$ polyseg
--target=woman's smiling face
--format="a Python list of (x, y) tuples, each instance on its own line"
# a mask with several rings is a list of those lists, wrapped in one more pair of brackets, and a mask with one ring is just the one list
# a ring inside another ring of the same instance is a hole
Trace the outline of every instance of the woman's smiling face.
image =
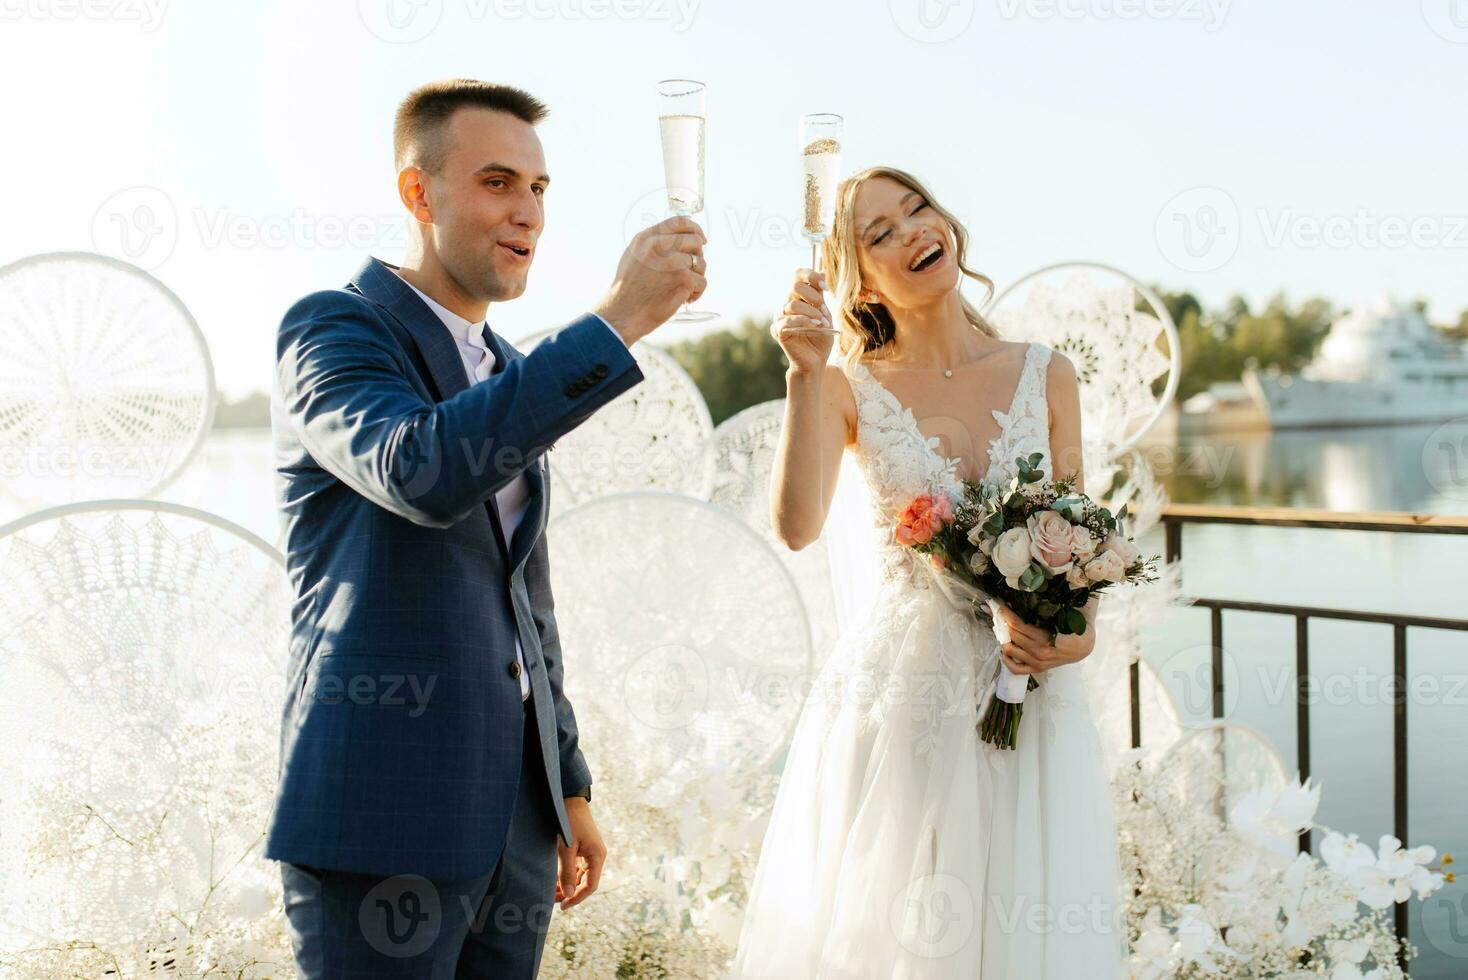
[(853, 225), (863, 298), (874, 290), (889, 309), (924, 306), (957, 288), (960, 272), (954, 253), (954, 238), (947, 223), (920, 193), (886, 176), (866, 180), (858, 187), (853, 204)]

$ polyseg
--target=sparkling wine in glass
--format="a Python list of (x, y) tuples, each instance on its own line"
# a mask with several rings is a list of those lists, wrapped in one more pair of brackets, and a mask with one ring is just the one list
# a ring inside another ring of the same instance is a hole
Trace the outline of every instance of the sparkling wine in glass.
[(804, 116), (800, 122), (800, 144), (803, 212), (802, 233), (811, 244), (812, 253), (811, 268), (819, 271), (818, 249), (831, 232), (834, 222), (836, 189), (839, 181), (843, 117), (832, 113), (817, 113)]
[[(673, 215), (692, 215), (703, 211), (705, 159), (705, 85), (701, 82), (682, 79), (671, 79), (658, 82), (659, 121), (669, 212)], [(718, 313), (693, 309), (688, 302), (671, 319), (678, 322), (699, 322), (717, 319)]]

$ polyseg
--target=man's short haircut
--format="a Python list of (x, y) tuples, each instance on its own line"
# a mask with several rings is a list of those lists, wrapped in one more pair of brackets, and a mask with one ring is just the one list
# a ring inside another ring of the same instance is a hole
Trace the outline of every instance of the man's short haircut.
[(452, 79), (425, 84), (411, 91), (397, 110), (394, 127), (394, 153), (396, 170), (412, 164), (430, 173), (440, 173), (450, 151), (448, 124), (454, 113), (461, 108), (484, 108), (505, 112), (534, 126), (548, 115), (548, 107), (521, 89), (512, 86), (467, 79)]

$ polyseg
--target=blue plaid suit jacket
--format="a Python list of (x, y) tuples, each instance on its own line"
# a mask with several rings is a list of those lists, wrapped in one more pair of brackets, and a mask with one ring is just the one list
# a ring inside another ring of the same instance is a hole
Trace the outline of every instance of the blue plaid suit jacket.
[[(388, 266), (373, 258), (345, 288), (312, 293), (291, 307), (279, 328), (272, 408), (276, 480), (293, 601), (278, 786), (264, 852), (269, 859), (370, 874), (466, 879), (492, 871), (506, 837), (523, 757), (524, 710), (514, 664), (517, 634), (530, 675), (531, 705), (562, 840), (572, 840), (562, 797), (593, 783), (580, 749), (574, 713), (562, 690), (562, 662), (543, 531), (548, 511), (547, 447), (644, 377), (624, 343), (593, 314), (576, 319), (524, 355), (486, 329), (496, 373), (470, 387), (455, 342), (440, 320)], [(523, 471), (529, 486), (528, 510), (508, 543), (491, 496)]]

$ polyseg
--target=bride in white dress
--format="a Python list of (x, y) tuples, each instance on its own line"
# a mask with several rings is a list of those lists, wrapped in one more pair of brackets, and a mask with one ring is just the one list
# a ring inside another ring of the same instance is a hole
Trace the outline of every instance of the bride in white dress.
[[(825, 278), (804, 269), (773, 329), (790, 361), (785, 422), (772, 481), (771, 519), (783, 542), (798, 550), (819, 536), (830, 509), (843, 451), (851, 451), (868, 488), (881, 584), (861, 625), (843, 632), (816, 679), (795, 731), (750, 893), (732, 976), (762, 980), (976, 980), (1106, 980), (1120, 976), (1125, 944), (1118, 911), (1116, 841), (1100, 741), (1089, 712), (1080, 661), (1095, 645), (1095, 600), (1087, 610), (1087, 633), (1055, 639), (1005, 614), (1015, 640), (1001, 648), (992, 630), (949, 602), (918, 555), (893, 541), (892, 529), (909, 500), (925, 492), (962, 493), (961, 479), (1008, 482), (1017, 457), (1042, 452), (1045, 476), (1080, 472), (1080, 413), (1077, 383), (1071, 362), (1043, 345), (1003, 341), (957, 290), (961, 273), (993, 286), (964, 265), (965, 230), (911, 175), (891, 168), (871, 168), (841, 183), (833, 235), (825, 244)], [(1001, 659), (1041, 685), (1027, 697), (1014, 751), (998, 750), (978, 738), (976, 712)], [(836, 300), (837, 327), (813, 284), (829, 280)], [(838, 335), (843, 363), (826, 363)]]

